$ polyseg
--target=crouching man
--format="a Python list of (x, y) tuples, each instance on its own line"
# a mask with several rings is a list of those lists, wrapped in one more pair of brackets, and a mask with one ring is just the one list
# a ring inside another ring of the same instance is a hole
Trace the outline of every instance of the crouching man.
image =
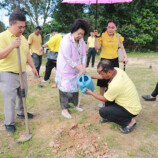
[(104, 79), (109, 80), (108, 85), (108, 87), (103, 96), (97, 94), (88, 89), (87, 89), (86, 93), (91, 95), (97, 99), (101, 101), (105, 102), (105, 107), (101, 108), (99, 111), (100, 115), (102, 118), (101, 123), (108, 122), (114, 122), (122, 127), (120, 130), (121, 132), (126, 134), (132, 131), (136, 126), (136, 120), (134, 119), (139, 113), (141, 109), (141, 106), (139, 98), (135, 86), (131, 80), (124, 71), (118, 68), (114, 68), (110, 62), (111, 61), (100, 61), (97, 67), (98, 74), (96, 75), (92, 75), (93, 80), (94, 79)]

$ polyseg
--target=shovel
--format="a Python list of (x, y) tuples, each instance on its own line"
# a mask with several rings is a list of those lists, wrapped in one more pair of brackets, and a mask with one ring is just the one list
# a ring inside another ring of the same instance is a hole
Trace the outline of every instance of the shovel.
[(30, 134), (30, 131), (28, 121), (27, 109), (26, 104), (26, 99), (24, 86), (22, 74), (22, 70), (21, 59), (20, 53), (20, 49), (18, 46), (17, 50), (18, 62), (19, 71), (20, 85), (20, 94), (22, 98), (24, 110), (25, 122), (26, 130), (26, 134), (20, 136), (19, 139), (18, 139), (15, 141), (20, 143), (30, 140), (32, 136), (32, 134)]

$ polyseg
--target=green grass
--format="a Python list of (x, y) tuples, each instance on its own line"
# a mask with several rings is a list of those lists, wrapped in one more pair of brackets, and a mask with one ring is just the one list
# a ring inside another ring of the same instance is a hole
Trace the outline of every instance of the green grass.
[[(81, 99), (81, 107), (85, 110), (81, 113), (77, 114), (77, 123), (83, 124), (90, 123), (90, 126), (86, 126), (88, 135), (95, 134), (98, 136), (98, 140), (102, 141), (107, 142), (109, 148), (111, 152), (115, 151), (119, 156), (118, 157), (140, 158), (157, 157), (158, 153), (157, 147), (158, 129), (158, 116), (157, 105), (154, 106), (155, 102), (146, 102), (141, 99), (141, 95), (145, 94), (149, 94), (153, 89), (157, 80), (157, 74), (153, 69), (149, 69), (147, 63), (141, 64), (136, 64), (130, 65), (130, 60), (128, 65), (126, 67), (126, 71), (127, 73), (134, 83), (138, 91), (143, 108), (139, 116), (136, 118), (138, 125), (135, 131), (134, 131), (128, 135), (121, 134), (118, 129), (120, 127), (114, 123), (100, 124), (98, 122), (100, 118), (98, 112), (99, 108), (97, 107), (98, 101), (91, 96), (83, 95)], [(61, 116), (61, 109), (58, 95), (59, 95), (58, 89), (52, 89), (50, 84), (45, 84), (43, 88), (38, 87), (38, 83), (34, 82), (30, 82), (27, 100), (27, 110), (34, 113), (36, 117), (32, 120), (29, 120), (30, 129), (33, 136), (31, 140), (22, 144), (18, 144), (14, 142), (14, 139), (18, 139), (20, 135), (25, 133), (25, 127), (24, 120), (15, 119), (16, 124), (15, 124), (17, 131), (13, 134), (9, 134), (4, 131), (0, 131), (0, 158), (44, 158), (52, 158), (65, 157), (67, 153), (61, 150), (56, 154), (52, 154), (53, 148), (48, 147), (49, 142), (56, 138), (62, 139), (63, 135), (59, 134), (55, 137), (53, 132), (58, 129), (66, 127), (70, 127), (74, 122), (74, 114), (72, 114), (73, 118), (72, 120), (67, 120)], [(158, 53), (140, 53), (136, 52), (132, 53), (131, 52), (127, 54), (131, 59), (136, 58), (148, 59), (149, 56), (152, 61), (158, 59)], [(0, 92), (0, 122), (2, 125), (4, 121), (3, 102), (2, 97)], [(89, 75), (97, 73), (96, 68), (90, 68), (86, 70)], [(76, 149), (75, 158), (83, 158), (85, 153), (80, 153)], [(95, 92), (99, 94), (99, 87), (96, 86), (96, 80), (93, 80), (95, 87)], [(96, 112), (97, 119), (93, 121), (93, 115), (92, 114)], [(46, 54), (43, 59), (43, 64), (47, 63)], [(96, 55), (96, 62), (97, 64), (100, 58)], [(29, 74), (29, 77), (33, 79), (32, 74)], [(52, 74), (53, 81), (54, 83), (54, 74)], [(101, 151), (104, 149), (100, 148), (99, 150)]]

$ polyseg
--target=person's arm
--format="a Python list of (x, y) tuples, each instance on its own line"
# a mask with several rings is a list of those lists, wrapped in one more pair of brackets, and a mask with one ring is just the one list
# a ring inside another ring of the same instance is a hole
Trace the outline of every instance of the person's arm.
[(40, 54), (42, 52), (44, 55), (44, 48), (48, 47), (48, 45), (46, 43), (42, 45), (41, 46), (39, 50)]
[(14, 48), (16, 48), (20, 46), (21, 40), (19, 37), (16, 37), (12, 42), (12, 43), (5, 48), (1, 50), (0, 51), (0, 59), (2, 59), (7, 58), (10, 53), (12, 52)]
[(85, 90), (87, 90), (86, 93), (93, 96), (95, 98), (103, 102), (106, 102), (107, 100), (104, 96), (100, 95), (97, 94), (88, 89)]
[(36, 69), (31, 56), (29, 52), (27, 55), (27, 62), (32, 69), (33, 73), (37, 78), (38, 76), (39, 78), (38, 73)]
[(97, 74), (94, 74), (90, 76), (92, 77), (90, 78), (95, 79), (104, 79), (101, 75)]
[(120, 43), (120, 47), (124, 55), (124, 61), (126, 65), (128, 62), (128, 60), (126, 52), (124, 47), (123, 43), (124, 42)]
[(98, 31), (96, 30), (94, 30), (95, 40), (95, 48), (97, 52), (98, 52), (98, 51), (101, 47), (101, 45), (100, 45), (96, 36), (98, 36)]

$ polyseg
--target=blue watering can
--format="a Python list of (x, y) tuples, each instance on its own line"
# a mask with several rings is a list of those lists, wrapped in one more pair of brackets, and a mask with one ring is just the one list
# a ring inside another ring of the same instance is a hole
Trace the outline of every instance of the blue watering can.
[(96, 90), (95, 89), (93, 82), (90, 76), (85, 74), (81, 74), (83, 75), (79, 77), (77, 83), (80, 89), (83, 94), (87, 94), (84, 92), (86, 92), (86, 88), (91, 90), (92, 91)]

